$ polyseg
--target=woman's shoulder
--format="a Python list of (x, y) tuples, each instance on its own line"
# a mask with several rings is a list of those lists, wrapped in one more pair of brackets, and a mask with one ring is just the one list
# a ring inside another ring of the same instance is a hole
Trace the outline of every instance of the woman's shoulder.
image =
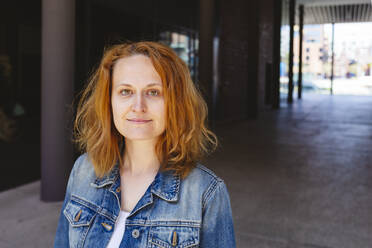
[(76, 159), (71, 172), (70, 177), (72, 177), (75, 185), (76, 184), (83, 185), (90, 182), (95, 178), (95, 174), (93, 165), (91, 162), (87, 153), (83, 153), (85, 154), (82, 154)]
[(88, 171), (94, 171), (94, 168), (92, 164), (89, 159), (89, 157), (87, 153), (84, 153), (80, 155), (75, 161), (72, 169), (72, 173), (79, 174), (80, 174), (83, 170), (85, 174)]
[(217, 176), (215, 172), (203, 165), (199, 163), (197, 163), (197, 164), (191, 171), (188, 176), (184, 179), (183, 183), (185, 186), (188, 185), (193, 188), (198, 187), (201, 192), (213, 191), (219, 184), (223, 185), (225, 184), (223, 180), (218, 176)]
[(208, 168), (204, 165), (200, 163), (197, 163), (195, 167), (189, 174), (195, 177), (201, 178), (204, 180), (206, 180), (216, 182), (221, 182), (223, 181), (220, 177), (215, 174), (215, 172)]

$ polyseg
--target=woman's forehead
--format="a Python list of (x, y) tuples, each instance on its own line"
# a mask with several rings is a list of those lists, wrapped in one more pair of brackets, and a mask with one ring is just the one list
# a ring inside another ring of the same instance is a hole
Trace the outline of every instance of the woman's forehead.
[(143, 55), (136, 55), (128, 57), (122, 58), (118, 60), (113, 69), (113, 84), (116, 85), (121, 84), (125, 84), (134, 86), (135, 85), (139, 85), (146, 86), (150, 84), (155, 84), (162, 85), (162, 81), (160, 76), (155, 69), (150, 59)]

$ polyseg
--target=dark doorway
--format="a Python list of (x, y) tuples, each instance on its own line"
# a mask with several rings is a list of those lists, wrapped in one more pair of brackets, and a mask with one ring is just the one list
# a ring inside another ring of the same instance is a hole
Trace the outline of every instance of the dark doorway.
[(4, 190), (36, 180), (40, 178), (40, 101), (41, 79), (41, 2), (37, 1), (15, 0), (17, 1), (9, 1), (1, 6), (0, 15), (0, 115), (0, 164), (2, 168), (2, 172), (0, 178), (0, 191)]

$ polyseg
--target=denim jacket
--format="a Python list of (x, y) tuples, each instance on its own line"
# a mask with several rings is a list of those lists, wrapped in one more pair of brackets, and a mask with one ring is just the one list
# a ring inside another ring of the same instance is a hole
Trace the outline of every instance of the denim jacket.
[[(218, 248), (235, 248), (235, 242), (231, 208), (228, 192), (225, 183), (211, 171), (203, 166), (198, 164), (184, 180), (170, 172), (158, 172), (154, 180), (127, 218), (124, 235), (120, 247), (125, 248), (147, 247), (156, 248), (180, 248), (195, 247)], [(54, 246), (59, 248), (106, 247), (112, 235), (120, 210), (121, 195), (120, 190), (120, 176), (118, 164), (105, 178), (96, 178), (93, 167), (86, 154), (82, 154), (76, 161), (70, 175), (57, 229)]]

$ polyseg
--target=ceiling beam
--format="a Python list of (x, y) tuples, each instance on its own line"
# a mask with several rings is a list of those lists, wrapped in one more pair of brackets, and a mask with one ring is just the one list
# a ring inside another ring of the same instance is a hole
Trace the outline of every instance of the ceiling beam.
[(361, 19), (362, 15), (361, 17), (363, 5), (357, 5), (357, 18)]
[(367, 5), (363, 8), (364, 12), (363, 10), (362, 16), (361, 18), (363, 22), (366, 22), (368, 20), (367, 15), (368, 17), (368, 12), (371, 11), (370, 6), (372, 5)]
[(324, 6), (339, 5), (343, 5), (362, 4), (371, 4), (371, 0), (297, 0), (297, 5), (303, 4), (305, 6)]

